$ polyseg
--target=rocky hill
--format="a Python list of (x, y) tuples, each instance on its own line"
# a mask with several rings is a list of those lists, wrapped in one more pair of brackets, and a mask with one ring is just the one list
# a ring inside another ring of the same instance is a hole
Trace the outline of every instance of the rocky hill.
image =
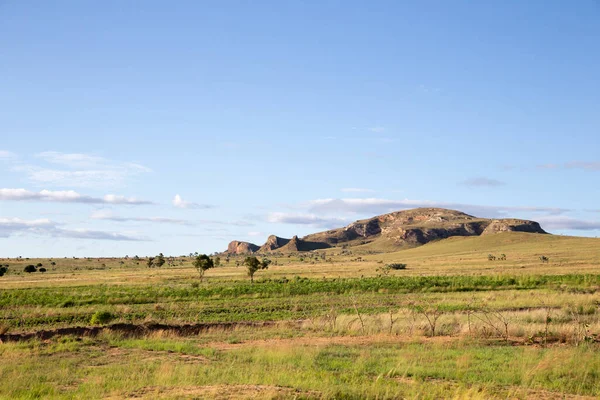
[[(478, 218), (459, 211), (436, 208), (419, 208), (410, 210), (394, 212), (355, 222), (345, 227), (308, 235), (300, 239), (296, 235), (291, 239), (285, 239), (272, 235), (262, 247), (243, 242), (230, 242), (227, 252), (237, 254), (253, 252), (266, 253), (275, 251), (282, 252), (290, 252), (307, 251), (343, 245), (384, 244), (389, 247), (412, 247), (428, 243), (433, 240), (443, 239), (453, 236), (471, 236), (486, 235), (509, 231), (515, 231), (544, 234), (546, 233), (537, 222), (517, 219), (492, 219)], [(248, 246), (239, 246), (244, 243)]]
[(230, 254), (247, 254), (256, 252), (259, 250), (259, 246), (248, 242), (237, 241), (233, 241), (229, 243), (228, 248), (226, 252)]

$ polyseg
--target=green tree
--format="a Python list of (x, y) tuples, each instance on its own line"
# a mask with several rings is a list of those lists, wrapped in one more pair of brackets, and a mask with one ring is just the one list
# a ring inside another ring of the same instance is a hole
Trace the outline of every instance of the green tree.
[(154, 262), (155, 258), (153, 257), (149, 257), (147, 261), (147, 265), (150, 269), (151, 268), (154, 266)]
[(156, 267), (162, 267), (165, 263), (166, 261), (164, 257), (163, 253), (159, 253), (159, 255), (155, 257), (154, 263)]
[(257, 257), (253, 256), (248, 256), (250, 257), (246, 257), (243, 264), (247, 267), (247, 273), (250, 278), (253, 284), (253, 276), (258, 270), (267, 269), (271, 261), (267, 259), (264, 259), (260, 262)]
[(38, 271), (34, 265), (28, 265), (24, 268), (24, 272), (31, 273)]
[(205, 273), (207, 270), (212, 268), (215, 266), (213, 261), (210, 257), (205, 254), (201, 254), (203, 255), (198, 255), (195, 259), (193, 263), (193, 265), (197, 270), (200, 276), (200, 281), (202, 281)]
[(221, 264), (221, 258), (218, 256), (217, 255), (214, 259), (214, 265), (215, 267), (219, 267)]

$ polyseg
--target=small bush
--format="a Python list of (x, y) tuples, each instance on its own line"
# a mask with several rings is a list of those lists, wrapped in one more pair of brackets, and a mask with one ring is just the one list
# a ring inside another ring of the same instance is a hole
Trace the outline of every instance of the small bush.
[(46, 268), (42, 268), (44, 267), (40, 268), (39, 269), (38, 271), (42, 273), (46, 272), (47, 271)]
[(110, 312), (106, 311), (97, 311), (97, 312), (93, 314), (89, 322), (93, 325), (97, 325), (106, 324), (110, 322), (110, 321), (114, 319), (114, 317)]
[(27, 265), (24, 269), (24, 272), (31, 273), (36, 272), (37, 270), (35, 266), (30, 264), (31, 265)]
[(389, 264), (385, 265), (387, 266), (391, 269), (396, 270), (401, 270), (406, 269), (407, 265), (408, 264), (400, 263), (391, 263), (393, 264)]
[(38, 267), (38, 268), (43, 266), (43, 264), (41, 263), (37, 263), (36, 267)]
[(7, 273), (8, 272), (8, 268), (5, 266), (1, 266), (0, 269), (0, 277)]

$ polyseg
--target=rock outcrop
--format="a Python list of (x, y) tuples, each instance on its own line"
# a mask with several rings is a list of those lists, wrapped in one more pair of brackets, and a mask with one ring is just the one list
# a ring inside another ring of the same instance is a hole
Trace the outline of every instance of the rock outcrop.
[(547, 233), (541, 228), (540, 224), (534, 221), (523, 220), (513, 219), (502, 219), (500, 220), (493, 220), (486, 228), (482, 233), (482, 235), (486, 235), (509, 231), (523, 232), (534, 233)]
[(345, 227), (308, 235), (302, 238), (295, 236), (291, 239), (286, 239), (271, 235), (262, 248), (245, 242), (231, 242), (227, 251), (236, 254), (252, 252), (268, 253), (275, 251), (285, 253), (316, 250), (344, 244), (351, 245), (358, 245), (370, 243), (383, 242), (394, 247), (413, 246), (422, 245), (434, 240), (443, 239), (454, 236), (471, 236), (486, 235), (510, 231), (545, 234), (546, 233), (537, 222), (517, 219), (490, 219), (474, 217), (459, 211), (437, 208), (418, 208), (416, 209), (394, 212), (355, 222)]
[(267, 240), (265, 244), (261, 246), (258, 252), (263, 253), (267, 253), (278, 249), (286, 245), (290, 242), (290, 239), (287, 239), (279, 237), (274, 235), (270, 235)]
[(238, 241), (231, 241), (228, 246), (227, 253), (234, 254), (249, 254), (254, 253), (259, 250), (259, 246), (248, 242)]

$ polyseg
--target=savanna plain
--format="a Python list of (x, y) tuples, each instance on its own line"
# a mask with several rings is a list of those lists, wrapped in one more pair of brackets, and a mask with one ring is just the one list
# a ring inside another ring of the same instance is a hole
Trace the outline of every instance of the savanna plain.
[[(59, 398), (160, 398), (385, 399), (407, 398), (504, 399), (589, 399), (600, 397), (600, 239), (509, 232), (479, 237), (455, 237), (404, 250), (385, 252), (359, 246), (290, 254), (269, 253), (270, 266), (255, 273), (253, 283), (247, 275), (244, 256), (220, 255), (219, 265), (206, 271), (202, 281), (193, 263), (197, 255), (173, 256), (161, 267), (148, 268), (146, 257), (104, 258), (0, 259), (6, 271), (0, 279), (0, 399)], [(24, 272), (27, 265), (35, 266), (36, 272)]]

